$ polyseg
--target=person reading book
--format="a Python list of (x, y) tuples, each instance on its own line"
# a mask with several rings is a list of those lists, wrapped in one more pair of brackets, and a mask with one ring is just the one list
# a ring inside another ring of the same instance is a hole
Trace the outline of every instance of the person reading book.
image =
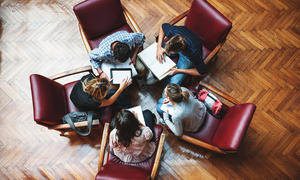
[(139, 50), (143, 45), (145, 37), (143, 33), (129, 33), (126, 31), (119, 31), (110, 35), (100, 42), (99, 46), (91, 51), (89, 55), (90, 61), (93, 66), (98, 72), (100, 77), (109, 79), (108, 75), (102, 71), (101, 67), (102, 63), (107, 62), (114, 64), (120, 62), (124, 62), (131, 57), (131, 63), (135, 66), (138, 72), (143, 75), (145, 73), (146, 69), (143, 64), (137, 58), (137, 54)]
[[(164, 54), (171, 55), (176, 54), (180, 55), (177, 63), (177, 67), (173, 68), (171, 73), (169, 75), (171, 76), (168, 82), (169, 83), (181, 84), (187, 74), (194, 76), (206, 76), (206, 68), (202, 58), (202, 42), (198, 36), (193, 32), (187, 28), (183, 26), (176, 26), (165, 23), (160, 27), (157, 46), (156, 57), (159, 62), (162, 63), (164, 62)], [(163, 40), (165, 36), (169, 39), (166, 43), (164, 48), (163, 46), (162, 48)]]
[(194, 98), (193, 94), (187, 88), (181, 87), (177, 84), (169, 83), (164, 90), (164, 96), (158, 101), (157, 108), (157, 113), (161, 116), (160, 123), (167, 125), (172, 132), (177, 136), (182, 136), (184, 132), (195, 132), (199, 130), (205, 119), (206, 113), (206, 106), (200, 101)]
[(141, 162), (147, 159), (152, 156), (156, 148), (155, 143), (153, 140), (154, 130), (153, 132), (154, 124), (154, 119), (155, 115), (151, 111), (147, 110), (143, 111), (143, 115), (145, 120), (146, 126), (144, 126), (138, 121), (137, 116), (135, 112), (131, 112), (128, 110), (122, 109), (116, 116), (113, 120), (115, 128), (111, 131), (109, 140), (109, 144), (111, 148), (111, 152), (124, 162), (130, 162), (134, 163)]

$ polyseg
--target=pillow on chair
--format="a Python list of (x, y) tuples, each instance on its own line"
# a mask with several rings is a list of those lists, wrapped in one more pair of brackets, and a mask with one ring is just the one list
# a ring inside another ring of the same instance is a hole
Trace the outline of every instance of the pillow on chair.
[(221, 113), (222, 111), (222, 107), (223, 105), (220, 100), (218, 100), (216, 96), (215, 96), (211, 93), (204, 89), (203, 89), (198, 92), (198, 99), (205, 104), (210, 113), (218, 118), (220, 118), (223, 113)]

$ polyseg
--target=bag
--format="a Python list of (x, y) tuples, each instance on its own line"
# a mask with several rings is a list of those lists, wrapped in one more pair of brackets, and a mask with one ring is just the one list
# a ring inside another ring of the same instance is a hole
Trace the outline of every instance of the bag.
[[(98, 119), (100, 118), (100, 114), (93, 111), (83, 112), (78, 111), (74, 111), (74, 112), (69, 113), (65, 115), (64, 115), (62, 119), (64, 123), (68, 123), (73, 130), (78, 134), (84, 136), (86, 136), (90, 134), (92, 126), (92, 123), (93, 119)], [(86, 128), (87, 127), (78, 128), (74, 126), (74, 123), (77, 122), (81, 122), (83, 121), (88, 121), (88, 127)]]
[(208, 109), (214, 114), (212, 115), (216, 115), (216, 116), (220, 115), (220, 113), (222, 109), (222, 103), (218, 100), (216, 96), (214, 96), (211, 92), (210, 94), (207, 90), (203, 89), (199, 91), (198, 95), (198, 99), (204, 103), (207, 108)]

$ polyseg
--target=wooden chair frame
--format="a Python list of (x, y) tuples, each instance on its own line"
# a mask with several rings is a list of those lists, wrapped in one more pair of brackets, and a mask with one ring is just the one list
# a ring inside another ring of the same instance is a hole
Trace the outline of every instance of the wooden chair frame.
[[(82, 73), (84, 72), (88, 72), (92, 74), (94, 74), (92, 68), (93, 67), (89, 65), (87, 66), (81, 67), (66, 71), (63, 72), (49, 77), (50, 79), (55, 80), (69, 76), (76, 74)], [(47, 125), (48, 129), (52, 129), (57, 130), (61, 132), (61, 135), (64, 135), (65, 132), (71, 130), (71, 129), (70, 125), (66, 123), (67, 124), (61, 124), (52, 126), (48, 126)], [(88, 124), (87, 120), (82, 122), (78, 122), (74, 123), (74, 126), (77, 127), (86, 127)], [(92, 126), (99, 125), (100, 123), (100, 121), (98, 120), (93, 120)]]
[[(98, 172), (99, 172), (101, 167), (106, 163), (103, 158), (107, 156), (104, 154), (108, 153), (105, 151), (107, 145), (109, 133), (109, 123), (105, 123), (102, 137), (101, 142), (99, 159), (98, 164)], [(159, 140), (158, 146), (154, 163), (151, 173), (151, 179), (154, 180), (156, 175), (160, 160), (163, 148), (163, 147), (165, 140), (165, 135), (163, 132), (160, 137), (160, 142)]]
[[(184, 135), (180, 137), (179, 138), (185, 141), (201, 147), (214, 151), (218, 153), (224, 154), (233, 153), (237, 151), (227, 151), (220, 148), (207, 143), (198, 139), (185, 135)], [(207, 84), (201, 81), (199, 82), (199, 86), (207, 89), (221, 97), (228, 101), (234, 105), (240, 104), (239, 101), (213, 86)]]
[[(218, 53), (225, 42), (224, 40), (223, 42), (219, 43), (210, 53), (207, 57), (203, 60), (205, 64), (208, 64), (215, 56), (216, 58), (217, 53)], [(168, 22), (169, 24), (174, 25), (180, 21), (187, 16), (187, 15), (189, 11), (190, 10), (188, 10), (184, 12), (175, 17)], [(156, 32), (154, 36), (155, 36), (156, 41), (157, 41), (159, 32)]]
[[(127, 21), (129, 21), (135, 33), (136, 32), (142, 33), (142, 32), (140, 28), (129, 11), (122, 5), (122, 7), (124, 11), (125, 19), (126, 17)], [(87, 52), (89, 54), (91, 51), (92, 50), (90, 45), (89, 45), (88, 41), (86, 37), (86, 35), (80, 23), (78, 24), (80, 33), (82, 39)]]

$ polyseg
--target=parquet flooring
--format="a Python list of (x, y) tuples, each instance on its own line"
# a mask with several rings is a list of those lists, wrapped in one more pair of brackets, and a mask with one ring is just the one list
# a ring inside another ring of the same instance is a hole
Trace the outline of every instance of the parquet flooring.
[[(168, 133), (157, 179), (300, 179), (300, 42), (300, 0), (257, 0), (253, 1), (241, 0), (210, 0), (208, 1), (233, 22), (233, 27), (225, 44), (219, 54), (218, 59), (209, 64), (209, 74), (204, 80), (233, 96), (242, 102), (253, 102), (258, 106), (249, 129), (238, 153), (227, 155), (216, 154), (198, 147), (180, 141)], [(76, 18), (71, 8), (82, 0), (71, 0), (67, 1), (59, 0), (0, 0), (0, 7), (0, 119), (0, 179), (93, 179), (96, 173), (101, 130), (96, 130), (88, 137), (80, 137), (74, 134), (64, 137), (59, 136), (58, 132), (49, 130), (36, 124), (33, 119), (29, 79), (29, 74), (36, 73), (48, 76), (70, 69), (90, 64), (79, 33)], [(192, 0), (122, 0), (123, 5), (131, 12), (146, 36), (146, 45), (154, 42), (153, 34), (157, 31), (161, 23), (165, 22), (189, 8)], [(134, 104), (142, 104), (143, 108), (148, 108), (154, 111), (156, 100), (160, 97), (156, 87), (150, 87), (148, 91), (140, 92), (136, 89), (132, 100)]]

